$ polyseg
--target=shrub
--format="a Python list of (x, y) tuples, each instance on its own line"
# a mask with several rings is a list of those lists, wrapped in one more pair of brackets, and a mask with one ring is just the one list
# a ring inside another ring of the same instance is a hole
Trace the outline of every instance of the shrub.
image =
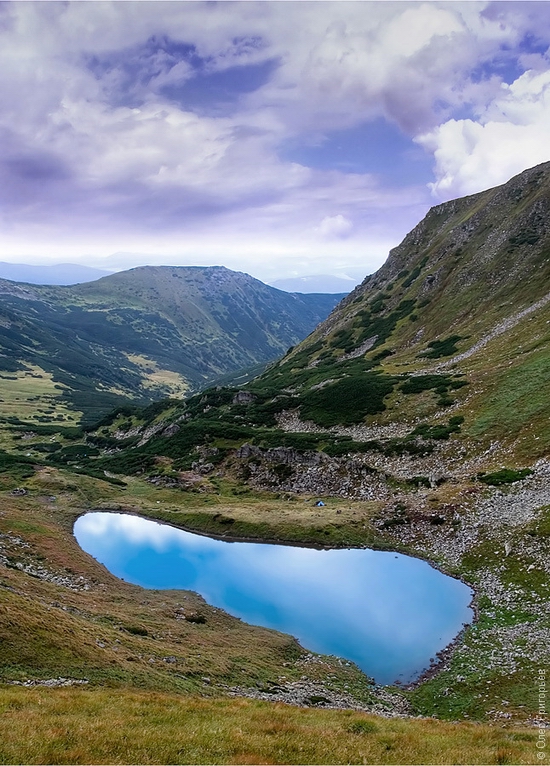
[(463, 338), (459, 335), (451, 335), (444, 339), (433, 341), (427, 345), (430, 350), (421, 354), (426, 358), (434, 359), (455, 354), (458, 350), (455, 344)]
[(196, 624), (206, 624), (206, 617), (202, 614), (194, 613), (190, 613), (185, 616), (186, 621)]
[(367, 414), (375, 414), (385, 410), (384, 399), (393, 389), (399, 378), (372, 371), (359, 375), (351, 375), (323, 388), (308, 392), (300, 397), (301, 403), (301, 416), (322, 426), (343, 425), (351, 425), (362, 421)]
[(133, 635), (143, 636), (147, 636), (148, 635), (148, 631), (144, 628), (137, 626), (124, 626), (124, 630)]
[(498, 486), (522, 480), (533, 473), (533, 471), (529, 469), (504, 469), (491, 473), (481, 473), (477, 475), (478, 480), (488, 485)]
[(450, 418), (447, 425), (441, 424), (432, 425), (424, 424), (417, 426), (412, 433), (411, 436), (419, 436), (425, 439), (444, 440), (448, 439), (451, 434), (460, 431), (460, 427), (464, 420), (463, 416), (455, 416)]
[(531, 229), (526, 229), (515, 235), (509, 238), (509, 250), (512, 251), (523, 245), (529, 245), (531, 246), (537, 243), (541, 236)]

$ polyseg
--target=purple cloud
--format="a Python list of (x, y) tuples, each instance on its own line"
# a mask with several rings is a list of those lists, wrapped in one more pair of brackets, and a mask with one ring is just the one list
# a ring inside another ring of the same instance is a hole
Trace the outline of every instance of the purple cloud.
[[(277, 3), (263, 2), (221, 3), (182, 2), (18, 3), (0, 5), (0, 217), (2, 250), (11, 258), (60, 252), (65, 260), (143, 250), (152, 259), (198, 263), (212, 259), (262, 275), (268, 268), (305, 273), (357, 267), (372, 271), (436, 198), (478, 190), (531, 163), (548, 159), (547, 75), (549, 71), (550, 15), (547, 3), (341, 2)], [(514, 160), (510, 161), (507, 146), (514, 144)]]

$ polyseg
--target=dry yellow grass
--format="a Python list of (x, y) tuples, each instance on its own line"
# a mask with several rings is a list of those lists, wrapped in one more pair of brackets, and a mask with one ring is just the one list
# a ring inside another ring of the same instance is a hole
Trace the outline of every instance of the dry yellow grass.
[(143, 384), (145, 388), (152, 389), (156, 389), (161, 388), (169, 397), (183, 398), (189, 387), (188, 381), (180, 374), (171, 370), (160, 368), (155, 361), (142, 355), (132, 354), (127, 353), (125, 355), (131, 363), (135, 364), (140, 368), (143, 378)]
[(185, 698), (174, 695), (123, 690), (59, 688), (55, 689), (4, 687), (0, 689), (0, 763), (83, 764), (219, 764), (338, 764), (342, 763), (411, 764), (530, 764), (536, 761), (535, 732), (524, 729), (506, 729), (480, 724), (455, 724), (426, 719), (385, 719), (352, 711), (316, 710), (246, 700)]

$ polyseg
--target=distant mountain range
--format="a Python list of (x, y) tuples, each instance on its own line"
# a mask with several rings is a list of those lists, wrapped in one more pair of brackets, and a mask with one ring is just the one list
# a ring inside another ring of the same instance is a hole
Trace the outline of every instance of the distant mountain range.
[(50, 285), (73, 285), (98, 279), (111, 273), (103, 270), (71, 263), (66, 263), (50, 265), (35, 265), (0, 262), (0, 278), (29, 284)]
[[(20, 377), (34, 380), (36, 408), (40, 409), (42, 395), (49, 406), (60, 396), (73, 414), (83, 413), (87, 421), (130, 398), (145, 403), (163, 396), (177, 396), (252, 366), (260, 369), (309, 334), (330, 312), (343, 296), (290, 294), (268, 286), (246, 274), (234, 272), (222, 267), (141, 267), (76, 286), (36, 286), (0, 280), (0, 370), (16, 380), (9, 389), (21, 387)], [(41, 391), (39, 380), (43, 380), (45, 389)], [(18, 412), (13, 404), (10, 412)], [(32, 417), (42, 417), (38, 411)]]
[[(41, 285), (57, 285), (68, 286), (93, 281), (116, 272), (90, 267), (72, 263), (64, 263), (48, 265), (35, 265), (19, 263), (0, 262), (0, 278), (23, 283)], [(341, 277), (333, 275), (320, 274), (280, 279), (270, 283), (272, 287), (287, 292), (294, 292), (307, 294), (314, 293), (345, 294), (349, 292), (364, 279), (364, 274), (352, 276)]]

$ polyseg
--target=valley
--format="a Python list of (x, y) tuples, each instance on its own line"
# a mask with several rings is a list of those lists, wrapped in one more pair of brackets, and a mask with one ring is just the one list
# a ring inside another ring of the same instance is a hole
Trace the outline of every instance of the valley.
[(0, 374), (23, 378), (28, 374), (44, 381), (45, 391), (37, 382), (34, 412), (25, 413), (29, 421), (49, 420), (47, 381), (53, 380), (59, 392), (58, 397), (76, 420), (91, 423), (116, 406), (133, 401), (142, 405), (165, 396), (181, 397), (224, 376), (229, 378), (256, 364), (260, 369), (307, 335), (332, 310), (342, 296), (332, 295), (287, 293), (271, 288), (247, 275), (219, 267), (141, 267), (73, 286), (41, 286), (0, 280)]
[[(0, 395), (14, 410), (38, 395), (53, 413), (4, 416), (0, 457), (0, 588), (3, 654), (0, 697), (3, 713), (0, 760), (9, 762), (211, 762), (530, 763), (537, 761), (540, 677), (548, 672), (550, 653), (550, 428), (550, 162), (515, 176), (506, 185), (434, 207), (379, 269), (352, 292), (309, 335), (247, 383), (205, 386), (183, 399), (168, 371), (194, 382), (183, 361), (170, 365), (161, 323), (155, 322), (156, 357), (149, 349), (154, 335), (146, 319), (140, 345), (123, 343), (111, 354), (110, 371), (124, 358), (123, 381), (90, 372), (80, 391), (89, 399), (94, 385), (114, 397), (77, 419), (76, 376), (69, 383), (32, 352), (1, 374)], [(421, 682), (387, 687), (376, 684), (350, 662), (306, 651), (291, 636), (242, 623), (188, 591), (147, 591), (119, 580), (79, 548), (71, 532), (76, 518), (90, 510), (120, 511), (221, 538), (396, 551), (422, 558), (474, 588), (476, 620), (432, 662)], [(73, 306), (100, 305), (107, 284), (113, 323), (113, 300), (128, 300), (131, 290), (112, 277), (81, 287)], [(236, 346), (223, 342), (236, 367), (257, 362), (245, 348), (238, 360), (234, 349), (251, 330), (247, 323), (232, 330)], [(106, 711), (115, 699), (119, 723), (113, 745), (105, 741)], [(149, 291), (138, 272), (131, 288), (140, 307)], [(29, 724), (39, 732), (24, 750), (17, 746)], [(175, 720), (186, 719), (178, 746), (170, 742)], [(145, 390), (170, 393), (171, 398), (145, 403)], [(20, 311), (25, 299), (16, 287), (8, 311)], [(136, 710), (148, 722), (143, 735), (135, 735)], [(220, 314), (228, 326), (235, 310), (226, 300)], [(69, 719), (84, 735), (72, 743), (68, 723)], [(220, 364), (217, 341), (206, 346)], [(37, 724), (38, 705), (50, 712)], [(20, 313), (9, 322), (31, 322)]]

